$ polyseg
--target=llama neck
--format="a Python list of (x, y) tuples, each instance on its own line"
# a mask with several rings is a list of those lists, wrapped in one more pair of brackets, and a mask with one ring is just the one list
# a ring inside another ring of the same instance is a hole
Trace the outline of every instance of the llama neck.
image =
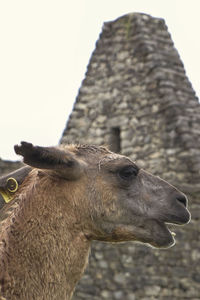
[(28, 201), (23, 207), (19, 207), (18, 213), (14, 217), (10, 217), (6, 220), (7, 224), (12, 223), (8, 230), (5, 231), (0, 244), (0, 284), (2, 291), (2, 295), (8, 300), (13, 300), (18, 299), (22, 300), (29, 299), (61, 299), (70, 300), (76, 284), (83, 274), (87, 261), (90, 247), (90, 243), (81, 231), (76, 225), (71, 214), (68, 222), (66, 222), (67, 215), (64, 215), (60, 209), (55, 209), (55, 202), (54, 205), (54, 212), (52, 213), (52, 205), (40, 205), (45, 203), (46, 199), (41, 200), (41, 196)]

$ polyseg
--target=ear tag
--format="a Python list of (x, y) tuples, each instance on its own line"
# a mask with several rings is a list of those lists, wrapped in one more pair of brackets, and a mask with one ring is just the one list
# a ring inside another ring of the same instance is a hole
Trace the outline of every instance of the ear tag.
[(12, 177), (10, 177), (9, 179), (8, 177), (6, 184), (5, 189), (0, 189), (0, 194), (2, 199), (3, 197), (2, 202), (3, 200), (7, 203), (9, 203), (13, 198), (14, 194), (18, 189), (18, 183), (16, 179)]
[(2, 189), (0, 189), (0, 193), (5, 202), (8, 203), (13, 199), (13, 195), (9, 194), (11, 193), (7, 193)]
[(11, 177), (7, 179), (6, 185), (6, 189), (11, 193), (15, 193), (18, 189), (18, 183), (16, 179), (12, 177)]

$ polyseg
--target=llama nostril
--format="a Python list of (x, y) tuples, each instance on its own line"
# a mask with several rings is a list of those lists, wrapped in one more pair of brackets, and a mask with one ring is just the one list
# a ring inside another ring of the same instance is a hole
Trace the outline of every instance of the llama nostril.
[(179, 194), (181, 195), (176, 196), (176, 200), (181, 203), (186, 207), (187, 207), (187, 199), (185, 195), (183, 194)]

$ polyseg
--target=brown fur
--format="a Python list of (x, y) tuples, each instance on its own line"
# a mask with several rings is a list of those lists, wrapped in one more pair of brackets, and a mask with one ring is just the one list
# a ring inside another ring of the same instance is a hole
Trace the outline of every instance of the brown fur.
[[(15, 148), (16, 152), (24, 157), (24, 161), (32, 167), (37, 167), (30, 172), (11, 205), (6, 206), (1, 214), (5, 216), (6, 212), (11, 211), (1, 223), (0, 252), (0, 277), (1, 299), (12, 300), (42, 299), (47, 300), (60, 299), (70, 300), (76, 284), (83, 274), (88, 258), (91, 240), (100, 240), (114, 242), (133, 240), (149, 243), (157, 247), (170, 247), (174, 241), (164, 223), (167, 222), (183, 224), (188, 222), (190, 217), (186, 207), (186, 197), (176, 189), (164, 181), (138, 168), (131, 160), (125, 157), (111, 152), (104, 147), (72, 145), (64, 148), (53, 147), (49, 148), (35, 147), (31, 144), (23, 143)], [(137, 174), (127, 179), (119, 171), (131, 165)]]

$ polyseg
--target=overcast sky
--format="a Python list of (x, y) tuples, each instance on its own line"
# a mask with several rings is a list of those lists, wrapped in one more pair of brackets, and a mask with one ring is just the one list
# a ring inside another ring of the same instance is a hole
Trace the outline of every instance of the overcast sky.
[(200, 26), (200, 0), (165, 0), (75, 0), (71, 1), (53, 0), (0, 0), (0, 127), (0, 158), (16, 160), (18, 159), (13, 150), (13, 145), (23, 140), (40, 145), (56, 145), (59, 141), (85, 73), (91, 54), (95, 47), (95, 43), (100, 34), (103, 22), (113, 20), (124, 14), (131, 12), (144, 12), (156, 17), (164, 18), (184, 64), (188, 76), (198, 96), (200, 96), (200, 38), (199, 34)]

